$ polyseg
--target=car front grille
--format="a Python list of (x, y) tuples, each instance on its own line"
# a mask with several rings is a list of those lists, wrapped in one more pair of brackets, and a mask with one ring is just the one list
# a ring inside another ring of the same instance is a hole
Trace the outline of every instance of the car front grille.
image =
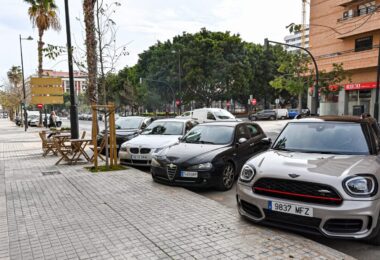
[(176, 174), (177, 170), (177, 166), (172, 164), (168, 164), (170, 165), (167, 165), (167, 175), (169, 180), (173, 180)]
[(321, 222), (320, 218), (309, 217), (301, 216), (285, 213), (273, 211), (267, 209), (263, 209), (265, 216), (265, 220), (269, 222), (285, 228), (304, 232), (313, 233), (319, 233), (319, 226)]
[(140, 151), (141, 154), (146, 154), (150, 153), (151, 149), (147, 148), (141, 148)]
[(336, 233), (353, 233), (358, 232), (362, 229), (363, 223), (364, 222), (360, 219), (329, 219), (324, 225), (324, 229), (329, 232)]
[(329, 205), (340, 205), (343, 201), (339, 194), (335, 190), (335, 189), (328, 185), (301, 181), (290, 180), (270, 178), (260, 178), (253, 186), (253, 192), (258, 194), (267, 196), (287, 199), (297, 201), (315, 203)]
[(139, 152), (139, 148), (130, 148), (130, 152), (134, 154), (138, 154)]

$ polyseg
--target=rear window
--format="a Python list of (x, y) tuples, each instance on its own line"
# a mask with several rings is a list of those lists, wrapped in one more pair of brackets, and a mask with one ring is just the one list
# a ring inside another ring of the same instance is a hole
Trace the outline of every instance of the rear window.
[(361, 125), (357, 123), (317, 122), (304, 122), (300, 123), (289, 123), (277, 139), (272, 149), (279, 150), (312, 153), (338, 154), (357, 155), (355, 154), (364, 155), (369, 154), (369, 148)]

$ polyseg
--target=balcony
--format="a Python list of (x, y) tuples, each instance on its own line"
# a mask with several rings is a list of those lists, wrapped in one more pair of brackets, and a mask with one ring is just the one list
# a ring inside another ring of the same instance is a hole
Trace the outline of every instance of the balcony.
[(355, 2), (358, 2), (358, 0), (339, 0), (338, 3), (339, 6), (341, 6), (345, 7), (350, 5)]
[(374, 45), (372, 49), (367, 51), (355, 52), (353, 49), (345, 51), (334, 53), (323, 55), (316, 57), (317, 62), (320, 70), (324, 70), (329, 71), (332, 69), (332, 63), (343, 63), (344, 69), (347, 70), (363, 69), (368, 68), (375, 68), (377, 65), (378, 51), (379, 45)]
[(352, 11), (348, 16), (338, 19), (339, 32), (342, 32), (335, 38), (342, 39), (360, 34), (369, 32), (377, 30), (380, 30), (380, 11), (379, 13), (380, 6), (376, 6), (375, 9), (366, 13), (363, 11)]

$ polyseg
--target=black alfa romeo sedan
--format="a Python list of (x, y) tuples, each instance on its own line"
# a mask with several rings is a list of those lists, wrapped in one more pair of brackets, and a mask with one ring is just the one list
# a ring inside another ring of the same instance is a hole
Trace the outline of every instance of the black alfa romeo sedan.
[(151, 172), (153, 180), (168, 184), (189, 187), (214, 187), (220, 190), (228, 190), (232, 187), (237, 175), (240, 171), (243, 164), (252, 156), (268, 149), (271, 142), (257, 123), (243, 122), (239, 122), (216, 122), (200, 124), (191, 130), (174, 145), (168, 147), (158, 153), (154, 154), (151, 163)]

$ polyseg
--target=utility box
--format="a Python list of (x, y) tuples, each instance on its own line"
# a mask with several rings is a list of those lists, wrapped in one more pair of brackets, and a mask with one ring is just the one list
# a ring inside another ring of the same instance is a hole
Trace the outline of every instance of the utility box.
[(353, 115), (355, 116), (359, 116), (363, 114), (364, 112), (364, 105), (354, 105), (353, 108)]

